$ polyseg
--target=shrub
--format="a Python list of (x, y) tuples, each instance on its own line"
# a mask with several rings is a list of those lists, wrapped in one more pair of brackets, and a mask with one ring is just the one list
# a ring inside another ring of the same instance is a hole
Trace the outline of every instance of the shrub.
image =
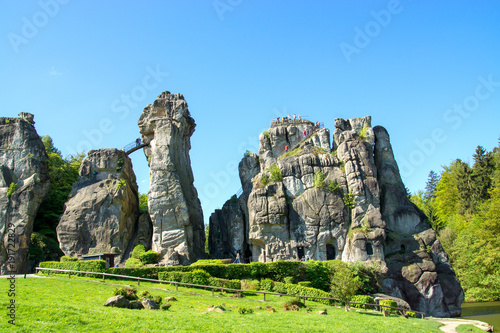
[(182, 280), (183, 275), (184, 275), (188, 272), (159, 272), (158, 275), (158, 279), (162, 281), (181, 282)]
[(320, 289), (325, 291), (329, 291), (330, 287), (330, 264), (327, 262), (310, 260), (306, 264), (306, 272), (307, 280), (311, 283), (310, 287)]
[(228, 280), (225, 280), (213, 277), (210, 277), (208, 283), (209, 286), (219, 287), (223, 287), (225, 282)]
[(245, 154), (244, 152), (244, 157), (249, 156), (253, 155), (251, 154), (253, 153), (248, 150), (246, 150)]
[(261, 289), (267, 291), (273, 291), (273, 284), (274, 284), (272, 280), (268, 279), (262, 279), (260, 282)]
[(78, 261), (78, 258), (70, 256), (65, 256), (67, 255), (63, 256), (60, 259), (61, 262), (76, 261)]
[(190, 265), (193, 266), (205, 265), (212, 264), (223, 264), (223, 263), (222, 259), (201, 259)]
[(270, 175), (270, 181), (273, 182), (277, 182), (282, 180), (282, 176), (281, 171), (277, 165), (276, 163), (269, 167)]
[(268, 272), (267, 273), (267, 277), (275, 281), (284, 281), (284, 278), (288, 276), (295, 277), (304, 275), (306, 270), (303, 262), (297, 261), (289, 261), (280, 260), (272, 262), (266, 264)]
[(253, 313), (253, 309), (251, 308), (243, 307), (239, 307), (238, 309), (238, 313), (243, 315), (244, 314), (251, 314)]
[(345, 206), (351, 208), (351, 209), (354, 208), (354, 195), (351, 193), (347, 193), (349, 194), (345, 194), (343, 198), (343, 203), (344, 201)]
[(161, 310), (170, 310), (168, 309), (172, 306), (171, 305), (170, 303), (166, 303), (164, 304), (163, 304), (160, 306)]
[(386, 310), (391, 312), (392, 313), (396, 313), (397, 311), (397, 310), (386, 307), (385, 306), (395, 307), (397, 307), (397, 302), (393, 300), (387, 299), (383, 300), (381, 300), (379, 301), (379, 305), (386, 305), (381, 307), (382, 312), (383, 311), (387, 311)]
[[(351, 298), (351, 302), (362, 303), (366, 303), (373, 304), (374, 302), (374, 298), (368, 295), (356, 295)], [(364, 308), (364, 306), (360, 304), (353, 304), (352, 306), (356, 308)], [(372, 308), (371, 306), (370, 308)]]
[(8, 190), (6, 194), (7, 197), (11, 197), (14, 192), (15, 192), (17, 188), (17, 184), (13, 182), (9, 185)]
[(211, 277), (210, 274), (205, 271), (201, 269), (196, 269), (191, 272), (191, 278), (192, 284), (203, 285), (209, 285), (209, 278)]
[(312, 283), (309, 281), (302, 281), (298, 282), (298, 285), (304, 287), (310, 288), (312, 287)]
[(328, 183), (328, 190), (333, 193), (339, 192), (340, 190), (340, 185), (337, 183), (333, 181)]
[(260, 282), (257, 280), (241, 280), (241, 289), (244, 290), (260, 290)]
[(321, 170), (314, 173), (313, 180), (314, 187), (322, 189), (326, 187), (325, 178), (326, 178), (324, 175), (322, 170)]
[(115, 291), (115, 296), (120, 295), (128, 299), (129, 300), (137, 300), (138, 298), (136, 292), (138, 291), (134, 288), (116, 288)]
[(266, 186), (269, 182), (267, 174), (262, 174), (261, 179), (261, 184), (264, 186)]
[(241, 290), (241, 281), (239, 280), (229, 280), (224, 284), (224, 288), (233, 289)]
[(163, 300), (161, 296), (154, 296), (153, 299), (153, 301), (159, 305), (163, 303), (162, 302)]
[(270, 137), (269, 131), (265, 131), (264, 133), (263, 131), (263, 135), (269, 139)]
[(372, 266), (367, 266), (360, 262), (358, 262), (353, 264), (352, 269), (355, 276), (355, 281), (359, 282), (359, 286), (358, 293), (365, 294), (369, 294), (377, 292), (379, 289), (379, 282), (381, 279), (380, 267), (376, 265)]
[(153, 297), (148, 291), (144, 290), (139, 293), (139, 297), (144, 298), (146, 298), (152, 300), (153, 298)]
[(139, 268), (143, 266), (143, 264), (140, 259), (133, 258), (129, 258), (126, 262), (125, 264), (125, 268)]
[(415, 312), (410, 311), (406, 311), (406, 315), (407, 313), (408, 317), (412, 317), (416, 318), (417, 316)]
[(360, 131), (359, 134), (359, 138), (363, 140), (365, 140), (367, 137), (367, 132), (370, 127), (366, 124), (365, 125)]
[(287, 284), (293, 284), (294, 282), (294, 278), (289, 276), (288, 276), (284, 278), (284, 283)]
[[(106, 272), (106, 261), (102, 260), (89, 260), (85, 261), (81, 260), (75, 261), (69, 261), (59, 262), (53, 261), (41, 262), (39, 265), (40, 268), (49, 268), (67, 270), (71, 270), (89, 272)], [(101, 275), (93, 275), (91, 274), (86, 276), (97, 277)], [(87, 275), (85, 274), (79, 273), (76, 275), (80, 276)]]
[(283, 294), (287, 294), (287, 291), (286, 284), (281, 282), (274, 282), (273, 291), (277, 293)]
[(306, 306), (305, 305), (301, 300), (301, 299), (297, 297), (298, 298), (293, 298), (287, 301), (284, 305), (289, 306), (287, 307), (292, 307), (294, 305), (300, 307), (298, 308), (302, 308)]
[[(299, 285), (293, 284), (287, 284), (286, 287), (286, 294), (292, 295), (303, 296), (322, 297), (326, 298), (330, 298), (331, 296), (330, 294), (324, 291), (318, 289), (305, 287)], [(330, 305), (331, 301), (327, 299), (317, 299), (319, 300), (314, 300), (316, 301), (325, 304)]]
[(157, 263), (160, 259), (160, 254), (151, 250), (148, 251), (140, 255), (140, 260), (145, 264), (153, 264)]
[(139, 244), (134, 247), (134, 248), (131, 255), (131, 258), (140, 259), (140, 256), (144, 253), (146, 252), (145, 249), (144, 245), (140, 244)]

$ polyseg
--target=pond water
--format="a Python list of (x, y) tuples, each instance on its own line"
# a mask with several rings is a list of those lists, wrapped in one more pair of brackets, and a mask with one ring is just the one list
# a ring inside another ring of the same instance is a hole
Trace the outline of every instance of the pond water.
[(500, 330), (500, 302), (482, 302), (478, 303), (462, 303), (462, 313), (461, 318), (483, 321), (495, 327), (495, 331)]

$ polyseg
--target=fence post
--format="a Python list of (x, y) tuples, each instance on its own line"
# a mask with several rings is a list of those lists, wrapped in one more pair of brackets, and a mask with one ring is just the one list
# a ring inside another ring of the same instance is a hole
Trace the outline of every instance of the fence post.
[(138, 286), (140, 286), (140, 280), (138, 278)]
[(103, 272), (102, 279), (103, 277), (103, 283), (105, 280), (105, 274)]
[(178, 291), (178, 284), (176, 284), (176, 291)]
[(68, 278), (70, 278), (71, 274), (71, 272), (68, 272)]
[(264, 303), (266, 300), (266, 293), (262, 294), (264, 295)]
[(214, 288), (212, 288), (212, 296), (214, 296)]

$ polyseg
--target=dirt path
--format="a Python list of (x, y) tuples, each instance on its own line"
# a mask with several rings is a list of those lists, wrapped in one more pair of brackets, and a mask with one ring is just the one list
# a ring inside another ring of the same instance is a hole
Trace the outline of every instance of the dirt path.
[(458, 319), (448, 319), (441, 318), (437, 319), (432, 319), (436, 321), (444, 324), (444, 326), (440, 327), (440, 330), (447, 333), (457, 333), (456, 328), (460, 325), (473, 325), (487, 332), (493, 332), (492, 327), (488, 324), (484, 322), (474, 320)]

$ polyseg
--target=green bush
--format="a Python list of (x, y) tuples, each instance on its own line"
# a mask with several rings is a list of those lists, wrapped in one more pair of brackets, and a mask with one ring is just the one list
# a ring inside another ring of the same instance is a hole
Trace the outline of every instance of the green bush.
[(273, 289), (274, 292), (282, 294), (287, 294), (287, 288), (285, 283), (279, 282), (274, 282)]
[(160, 254), (151, 250), (148, 251), (140, 255), (140, 260), (145, 264), (156, 264), (160, 259)]
[(354, 208), (354, 195), (351, 193), (347, 193), (349, 194), (345, 194), (343, 198), (343, 203), (344, 201), (345, 206), (351, 208), (351, 209)]
[(161, 296), (154, 296), (153, 299), (153, 301), (159, 305), (161, 305), (163, 300)]
[(192, 284), (203, 285), (209, 285), (209, 278), (211, 277), (210, 274), (205, 271), (201, 269), (196, 269), (191, 272), (191, 278)]
[(246, 279), (245, 280), (241, 280), (241, 289), (244, 290), (260, 290), (260, 281), (256, 280)]
[[(351, 302), (361, 303), (365, 303), (374, 304), (374, 298), (368, 295), (356, 295), (351, 298)], [(360, 304), (353, 304), (352, 306), (356, 308), (364, 308), (364, 306)], [(373, 308), (371, 307), (367, 307), (367, 309), (369, 308)]]
[(131, 258), (140, 259), (141, 255), (145, 253), (146, 252), (145, 249), (144, 245), (140, 244), (139, 244), (134, 247), (134, 248), (131, 255)]
[(168, 310), (171, 306), (171, 304), (170, 303), (167, 303), (163, 304), (160, 306), (161, 310)]
[(288, 276), (295, 277), (305, 275), (306, 271), (304, 263), (297, 261), (288, 261), (280, 260), (272, 262), (266, 264), (268, 272), (267, 273), (267, 277), (275, 281), (284, 281), (284, 278)]
[(332, 181), (328, 183), (328, 190), (333, 193), (339, 192), (340, 190), (340, 185), (337, 183)]
[(243, 315), (244, 314), (251, 314), (253, 313), (253, 309), (251, 308), (243, 307), (239, 307), (238, 309), (238, 313)]
[(134, 277), (138, 277), (152, 279), (158, 279), (158, 272), (164, 271), (165, 267), (139, 267), (135, 268), (115, 267), (111, 267), (106, 270), (107, 273), (112, 274), (130, 276)]
[(386, 307), (385, 306), (396, 307), (397, 307), (397, 302), (389, 299), (384, 299), (386, 300), (381, 300), (379, 301), (379, 305), (386, 305), (384, 306), (382, 306), (381, 310), (383, 311), (387, 310), (391, 312), (392, 313), (397, 313), (397, 310)]
[(277, 165), (278, 164), (274, 164), (269, 167), (270, 175), (270, 181), (273, 182), (277, 182), (282, 180), (282, 176), (281, 171)]
[(193, 266), (205, 265), (212, 264), (217, 264), (221, 265), (223, 264), (222, 259), (201, 259), (190, 265)]
[(265, 186), (269, 183), (269, 180), (267, 174), (262, 174), (261, 179), (261, 183), (264, 187)]
[(143, 266), (143, 264), (140, 259), (137, 259), (132, 257), (128, 259), (125, 264), (125, 268), (139, 268)]
[(11, 197), (14, 192), (15, 192), (17, 188), (17, 184), (13, 182), (9, 185), (8, 190), (6, 194), (7, 197)]
[(290, 276), (288, 276), (284, 278), (284, 283), (287, 284), (293, 284), (294, 282), (294, 278)]
[[(302, 287), (304, 286), (293, 284), (285, 284), (286, 289), (284, 293), (285, 294), (300, 296), (307, 296), (318, 297), (331, 298), (331, 295), (325, 291), (314, 288)], [(325, 299), (318, 299), (314, 301), (329, 305), (332, 301)]]
[(74, 261), (78, 261), (78, 258), (70, 256), (65, 256), (67, 255), (63, 256), (60, 259), (61, 262)]
[(261, 290), (263, 290), (271, 292), (273, 291), (273, 286), (274, 282), (270, 279), (262, 279), (260, 282)]
[(322, 189), (326, 187), (325, 178), (326, 178), (324, 175), (322, 170), (320, 170), (315, 173), (314, 172), (313, 181), (314, 187)]
[(189, 272), (159, 272), (158, 275), (158, 279), (162, 281), (179, 282), (183, 281), (182, 280), (183, 275), (187, 274)]
[(311, 282), (311, 287), (318, 289), (324, 290), (325, 291), (329, 291), (330, 287), (330, 274), (331, 270), (330, 266), (330, 262), (329, 262), (311, 260), (306, 262), (306, 266), (305, 268), (306, 272), (307, 280)]
[(406, 311), (406, 315), (407, 313), (408, 317), (412, 317), (416, 318), (417, 316), (415, 312), (410, 311)]
[(299, 306), (297, 307), (301, 308), (305, 307), (305, 305), (300, 298), (296, 297), (298, 298), (292, 298), (283, 304), (289, 307), (290, 307), (294, 305)]
[(298, 284), (299, 286), (311, 288), (312, 287), (312, 283), (309, 281), (302, 281), (298, 282)]
[(225, 283), (227, 280), (217, 278), (213, 277), (210, 277), (208, 282), (209, 284), (209, 286), (219, 287), (223, 287)]
[(136, 292), (138, 291), (134, 288), (116, 288), (115, 291), (115, 296), (120, 295), (128, 299), (129, 300), (137, 300), (138, 298)]
[(240, 280), (236, 280), (232, 279), (234, 280), (229, 280), (224, 284), (224, 288), (232, 289), (241, 290), (241, 282)]
[(148, 291), (144, 290), (140, 292), (138, 296), (141, 298), (146, 298), (152, 300), (153, 298), (153, 297)]
[[(67, 261), (59, 262), (53, 261), (41, 262), (39, 265), (40, 268), (49, 268), (67, 270), (71, 270), (87, 272), (106, 272), (106, 261), (102, 260), (79, 260), (77, 261)], [(87, 274), (87, 276), (94, 277), (102, 276), (98, 275)], [(86, 274), (78, 273), (77, 276), (83, 276)]]
[(359, 289), (357, 293), (364, 294), (369, 294), (376, 293), (380, 289), (379, 282), (381, 279), (380, 266), (367, 266), (360, 262), (356, 262), (351, 267), (355, 276), (355, 280), (360, 284)]

